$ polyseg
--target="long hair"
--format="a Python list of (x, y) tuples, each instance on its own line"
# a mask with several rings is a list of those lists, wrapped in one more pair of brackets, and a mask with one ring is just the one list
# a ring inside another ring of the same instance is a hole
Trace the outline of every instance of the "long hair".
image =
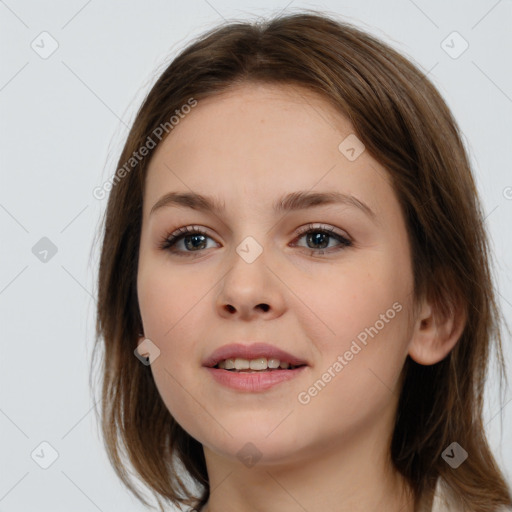
[[(165, 136), (155, 139), (158, 144), (173, 132), (169, 117), (183, 106), (245, 83), (297, 84), (319, 94), (352, 123), (354, 130), (370, 154), (387, 169), (403, 213), (412, 250), (415, 300), (428, 297), (440, 313), (462, 308), (468, 318), (459, 341), (447, 357), (437, 364), (422, 366), (408, 357), (402, 370), (402, 385), (390, 451), (392, 463), (413, 489), (417, 510), (424, 499), (431, 499), (438, 479), (442, 478), (456, 500), (469, 511), (491, 512), (499, 505), (511, 505), (511, 493), (486, 441), (482, 417), (483, 393), (490, 352), (494, 346), (502, 378), (504, 373), (500, 328), (501, 315), (497, 305), (491, 271), (490, 252), (479, 199), (459, 129), (444, 100), (424, 73), (393, 48), (349, 24), (318, 13), (305, 12), (254, 22), (232, 22), (221, 25), (193, 41), (165, 68), (140, 107), (123, 149), (109, 195), (105, 217), (99, 269), (95, 356), (97, 347), (103, 347), (101, 425), (108, 456), (119, 477), (136, 497), (148, 505), (131, 480), (130, 470), (135, 469), (135, 477), (148, 486), (163, 511), (161, 500), (199, 508), (207, 502), (210, 491), (202, 445), (182, 429), (166, 408), (158, 392), (150, 369), (133, 356), (142, 324), (138, 305), (136, 283), (145, 178), (151, 154), (135, 160), (132, 155), (154, 138), (156, 128), (165, 126)], [(471, 455), (455, 472), (443, 459), (441, 452), (455, 440)]]

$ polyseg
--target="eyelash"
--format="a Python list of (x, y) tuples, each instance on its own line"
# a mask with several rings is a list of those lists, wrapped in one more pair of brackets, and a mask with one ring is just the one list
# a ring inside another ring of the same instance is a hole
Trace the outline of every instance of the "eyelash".
[[(198, 226), (186, 226), (168, 234), (162, 238), (159, 244), (159, 248), (180, 256), (188, 257), (194, 254), (195, 252), (199, 253), (203, 250), (193, 251), (177, 251), (174, 247), (179, 241), (187, 236), (198, 234), (211, 238), (204, 229)], [(327, 251), (332, 252), (336, 252), (352, 246), (352, 241), (339, 234), (334, 232), (334, 228), (323, 226), (318, 227), (312, 224), (308, 224), (298, 230), (296, 240), (301, 238), (305, 235), (311, 233), (323, 233), (338, 240), (340, 244), (336, 250), (332, 251), (332, 248), (320, 249), (309, 249), (312, 255), (319, 253), (323, 254)], [(306, 246), (302, 248), (308, 249)]]

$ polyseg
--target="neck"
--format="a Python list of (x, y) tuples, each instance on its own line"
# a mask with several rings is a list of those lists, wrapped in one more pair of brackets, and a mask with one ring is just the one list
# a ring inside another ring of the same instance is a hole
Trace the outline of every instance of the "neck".
[(314, 448), (314, 453), (303, 454), (303, 458), (286, 464), (277, 463), (264, 465), (258, 463), (249, 469), (235, 459), (222, 456), (204, 447), (210, 485), (210, 498), (203, 512), (241, 512), (245, 511), (270, 512), (296, 512), (300, 510), (315, 512), (334, 510), (338, 512), (371, 511), (384, 510), (406, 512), (414, 512), (414, 502), (411, 491), (403, 479), (392, 466), (389, 456), (389, 439), (382, 443), (382, 436), (375, 430), (372, 432), (359, 432), (358, 439), (342, 439), (337, 447), (330, 441)]

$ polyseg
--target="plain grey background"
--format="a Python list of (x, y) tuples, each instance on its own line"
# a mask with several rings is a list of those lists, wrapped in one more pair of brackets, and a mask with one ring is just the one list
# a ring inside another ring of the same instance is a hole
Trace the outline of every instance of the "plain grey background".
[[(504, 316), (512, 318), (511, 252), (512, 184), (512, 75), (509, 57), (512, 49), (512, 1), (371, 0), (331, 1), (322, 3), (218, 0), (168, 1), (113, 1), (83, 0), (47, 2), (0, 0), (0, 32), (2, 55), (0, 73), (1, 164), (0, 221), (2, 227), (0, 289), (2, 337), (0, 413), (0, 512), (145, 510), (119, 483), (109, 464), (101, 442), (88, 385), (90, 356), (93, 343), (98, 250), (90, 251), (107, 201), (94, 198), (92, 191), (114, 173), (119, 152), (142, 99), (170, 59), (194, 37), (224, 20), (243, 19), (308, 8), (332, 12), (385, 40), (426, 70), (448, 103), (463, 132), (481, 195), (496, 262), (495, 272)], [(500, 399), (495, 372), (491, 372), (485, 414), (486, 428), (495, 454), (512, 481), (512, 394), (509, 387)], [(511, 338), (505, 333), (504, 345), (508, 363), (512, 364)]]

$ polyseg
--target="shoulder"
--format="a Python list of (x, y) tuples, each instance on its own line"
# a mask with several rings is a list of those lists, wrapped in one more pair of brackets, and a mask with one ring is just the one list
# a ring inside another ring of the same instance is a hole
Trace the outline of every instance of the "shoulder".
[[(464, 509), (458, 506), (457, 505), (451, 496), (451, 494), (443, 480), (440, 477), (437, 482), (432, 506), (431, 512), (465, 512)], [(499, 508), (494, 512), (512, 512), (512, 508), (504, 506)]]

